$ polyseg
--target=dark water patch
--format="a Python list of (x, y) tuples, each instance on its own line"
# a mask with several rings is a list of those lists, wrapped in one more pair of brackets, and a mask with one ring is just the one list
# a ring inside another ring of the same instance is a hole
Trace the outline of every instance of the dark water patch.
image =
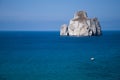
[(8, 80), (5, 76), (1, 75), (0, 76), (0, 80)]

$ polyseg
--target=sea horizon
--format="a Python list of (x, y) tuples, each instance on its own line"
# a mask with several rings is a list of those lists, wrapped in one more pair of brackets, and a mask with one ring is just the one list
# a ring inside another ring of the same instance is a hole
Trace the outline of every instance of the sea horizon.
[(119, 11), (120, 4), (120, 0), (62, 0), (0, 0), (0, 80), (120, 80), (120, 9)]

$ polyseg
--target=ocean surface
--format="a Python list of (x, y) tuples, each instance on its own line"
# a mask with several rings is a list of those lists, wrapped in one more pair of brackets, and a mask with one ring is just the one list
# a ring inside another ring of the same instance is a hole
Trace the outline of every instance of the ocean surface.
[[(0, 80), (120, 80), (120, 31), (103, 31), (103, 35), (98, 37), (95, 36), (91, 37), (61, 37), (59, 36), (59, 32), (43, 32), (35, 31), (37, 32), (31, 31), (1, 31), (0, 34)], [(93, 61), (89, 60), (92, 56), (96, 59)]]

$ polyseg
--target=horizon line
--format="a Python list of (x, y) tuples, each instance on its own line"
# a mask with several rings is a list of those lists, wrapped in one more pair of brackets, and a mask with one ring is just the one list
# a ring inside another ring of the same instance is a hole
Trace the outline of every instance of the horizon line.
[[(5, 31), (12, 31), (10, 32), (14, 31), (18, 32), (16, 31), (25, 31), (28, 32), (26, 31), (37, 32), (55, 32), (53, 31), (57, 32), (60, 32), (60, 30), (0, 30), (0, 32)], [(120, 31), (120, 30), (101, 30), (104, 31)]]

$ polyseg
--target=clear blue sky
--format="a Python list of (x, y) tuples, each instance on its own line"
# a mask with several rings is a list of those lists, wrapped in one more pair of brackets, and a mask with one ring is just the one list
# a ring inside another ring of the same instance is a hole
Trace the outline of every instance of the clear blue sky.
[(120, 0), (0, 0), (0, 30), (36, 30), (40, 31), (55, 30), (59, 30), (60, 26), (65, 23), (68, 24), (70, 19), (73, 18), (73, 15), (76, 11), (81, 10), (85, 10), (88, 14), (89, 17), (98, 17), (98, 20), (99, 18), (103, 30), (120, 30)]

